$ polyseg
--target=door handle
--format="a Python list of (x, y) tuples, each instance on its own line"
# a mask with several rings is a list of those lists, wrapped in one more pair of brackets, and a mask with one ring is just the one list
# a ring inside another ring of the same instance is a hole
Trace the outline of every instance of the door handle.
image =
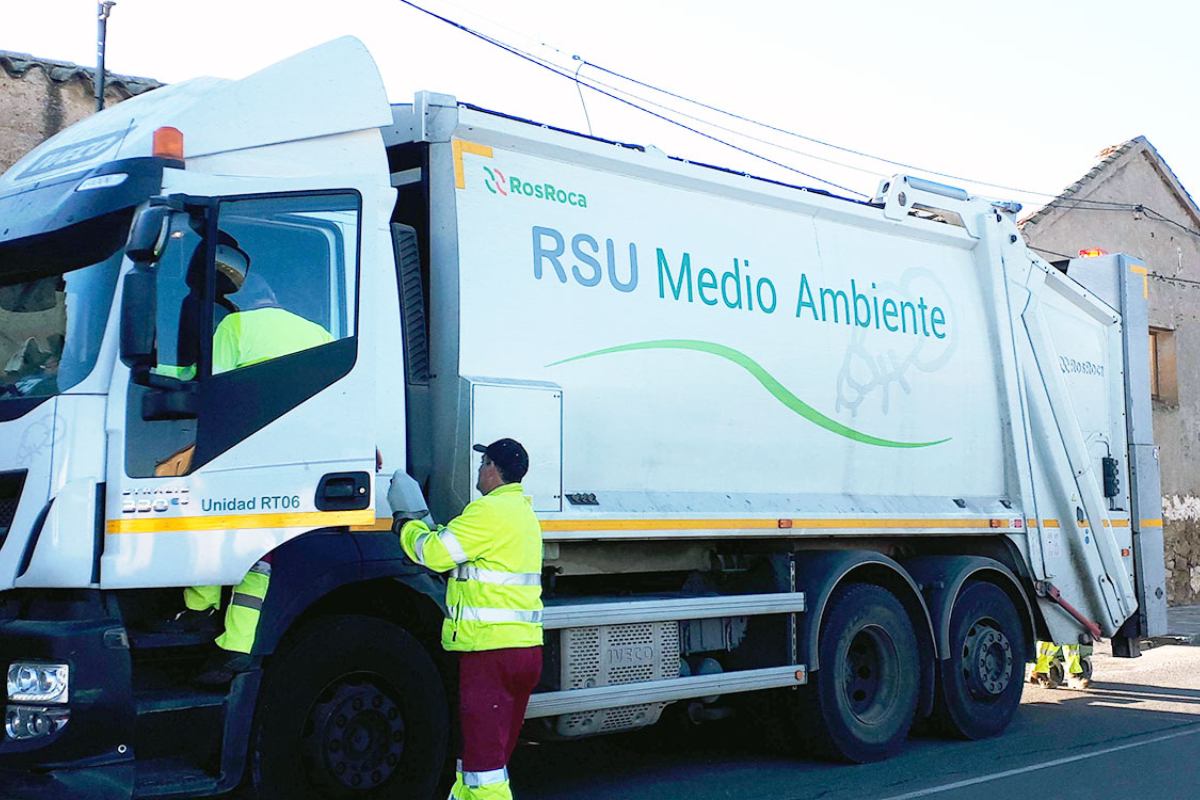
[(371, 504), (370, 487), (370, 478), (367, 472), (344, 472), (326, 474), (321, 478), (316, 491), (315, 504), (319, 510), (326, 511), (359, 510), (368, 508)]

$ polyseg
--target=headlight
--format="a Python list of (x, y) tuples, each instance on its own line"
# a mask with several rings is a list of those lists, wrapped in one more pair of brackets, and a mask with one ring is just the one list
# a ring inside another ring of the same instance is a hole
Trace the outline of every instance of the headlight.
[(67, 703), (69, 698), (69, 666), (64, 664), (53, 664), (19, 662), (9, 665), (7, 677), (7, 696), (9, 701), (33, 703)]

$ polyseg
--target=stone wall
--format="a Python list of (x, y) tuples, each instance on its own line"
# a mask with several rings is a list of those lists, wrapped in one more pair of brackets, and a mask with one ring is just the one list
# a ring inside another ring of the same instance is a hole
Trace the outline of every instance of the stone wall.
[(1165, 551), (1169, 602), (1174, 605), (1195, 604), (1200, 600), (1200, 498), (1193, 496), (1168, 495), (1164, 497)]
[[(93, 70), (69, 63), (36, 58), (30, 55), (0, 51), (0, 172), (4, 171), (27, 152), (53, 134), (94, 112)], [(160, 85), (152, 80), (111, 75), (106, 85), (106, 104), (116, 103)]]

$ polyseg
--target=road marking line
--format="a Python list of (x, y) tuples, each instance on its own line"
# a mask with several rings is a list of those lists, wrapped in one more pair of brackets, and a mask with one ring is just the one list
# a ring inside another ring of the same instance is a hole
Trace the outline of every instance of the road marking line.
[(1193, 723), (1180, 730), (1143, 740), (1110, 747), (1088, 753), (1056, 759), (1038, 764), (1003, 771), (987, 775), (915, 791), (906, 794), (890, 796), (881, 800), (910, 800), (950, 791), (1040, 770), (1059, 766), (1142, 746), (1200, 733), (1200, 724)]

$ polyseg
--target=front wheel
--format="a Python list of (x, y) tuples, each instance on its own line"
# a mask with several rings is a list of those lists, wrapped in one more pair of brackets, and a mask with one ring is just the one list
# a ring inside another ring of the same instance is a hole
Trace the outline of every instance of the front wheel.
[(342, 615), (316, 620), (268, 662), (251, 742), (249, 787), (257, 800), (381, 800), (385, 798), (426, 800), (436, 787), (446, 755), (449, 724), (448, 708), (441, 676), (426, 649), (406, 631), (381, 619)]
[(959, 738), (978, 739), (996, 735), (1007, 727), (1020, 704), (1026, 656), (1023, 629), (1012, 600), (1002, 589), (991, 583), (977, 582), (967, 584), (956, 599), (951, 615), (949, 638), (949, 657), (940, 662), (938, 690), (933, 719), (944, 732)]
[(910, 618), (898, 598), (884, 587), (856, 583), (837, 589), (829, 602), (819, 637), (820, 668), (812, 674), (813, 683), (799, 692), (800, 718), (799, 732), (817, 754), (857, 763), (882, 760), (901, 749), (912, 725), (918, 701), (920, 678), (920, 663), (917, 640)]

